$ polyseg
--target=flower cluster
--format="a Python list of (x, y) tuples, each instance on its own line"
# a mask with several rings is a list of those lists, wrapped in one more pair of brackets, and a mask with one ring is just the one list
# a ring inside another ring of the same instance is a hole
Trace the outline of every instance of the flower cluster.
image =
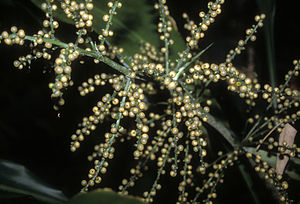
[[(255, 16), (255, 24), (246, 30), (245, 38), (238, 41), (237, 46), (230, 51), (223, 63), (205, 62), (199, 59), (207, 48), (199, 51), (199, 41), (205, 37), (205, 32), (219, 14), (224, 0), (217, 0), (208, 3), (208, 12), (199, 12), (200, 24), (190, 20), (187, 14), (183, 14), (183, 18), (187, 21), (184, 27), (190, 32), (185, 40), (187, 46), (180, 51), (176, 60), (171, 59), (171, 48), (176, 43), (172, 37), (173, 26), (166, 0), (159, 0), (154, 6), (160, 15), (157, 28), (163, 47), (156, 47), (147, 42), (141, 42), (142, 46), (133, 56), (125, 56), (124, 49), (110, 44), (110, 37), (115, 35), (111, 27), (118, 10), (123, 6), (119, 0), (114, 0), (107, 2), (108, 13), (101, 16), (106, 25), (94, 40), (93, 25), (97, 23), (93, 14), (94, 5), (91, 0), (79, 1), (64, 0), (59, 3), (48, 0), (40, 6), (46, 12), (46, 18), (43, 22), (43, 29), (32, 35), (26, 35), (24, 31), (13, 26), (10, 32), (3, 31), (0, 38), (7, 45), (17, 44), (22, 45), (28, 40), (33, 51), (25, 57), (21, 57), (12, 64), (20, 70), (35, 59), (43, 58), (53, 64), (55, 79), (48, 85), (52, 92), (51, 97), (58, 99), (54, 106), (56, 110), (65, 103), (63, 96), (64, 91), (74, 84), (72, 80), (72, 63), (85, 56), (93, 59), (96, 65), (101, 62), (119, 72), (115, 74), (102, 72), (85, 81), (78, 88), (80, 95), (85, 96), (99, 87), (111, 87), (111, 91), (99, 97), (99, 101), (93, 106), (91, 115), (83, 118), (72, 136), (70, 148), (73, 153), (93, 131), (102, 124), (110, 124), (100, 142), (94, 146), (94, 152), (87, 158), (94, 163), (87, 176), (82, 182), (82, 191), (86, 191), (102, 181), (117, 150), (116, 146), (118, 142), (131, 141), (135, 150), (126, 153), (136, 161), (136, 165), (131, 168), (129, 178), (124, 178), (118, 190), (124, 194), (128, 194), (128, 189), (134, 187), (137, 180), (143, 178), (143, 172), (149, 168), (149, 164), (155, 164), (157, 171), (153, 185), (143, 193), (145, 201), (153, 202), (157, 193), (161, 189), (160, 178), (166, 174), (180, 179), (178, 186), (178, 203), (211, 203), (217, 196), (217, 185), (223, 182), (227, 168), (234, 166), (241, 157), (245, 156), (255, 162), (254, 170), (264, 174), (264, 178), (269, 181), (279, 193), (281, 202), (290, 203), (287, 194), (288, 184), (260, 155), (254, 155), (243, 148), (260, 145), (269, 150), (285, 155), (288, 149), (290, 157), (300, 157), (300, 151), (296, 144), (290, 146), (285, 143), (279, 144), (274, 137), (263, 138), (271, 129), (277, 129), (279, 133), (286, 123), (294, 124), (300, 117), (300, 111), (295, 111), (299, 106), (300, 98), (299, 91), (290, 89), (289, 84), (291, 78), (299, 75), (300, 60), (294, 60), (294, 69), (287, 73), (284, 84), (277, 87), (260, 84), (257, 79), (249, 77), (234, 66), (233, 61), (245, 48), (249, 41), (255, 41), (258, 29), (263, 26), (264, 14)], [(225, 80), (228, 90), (240, 96), (254, 113), (248, 120), (248, 133), (239, 137), (244, 139), (240, 143), (227, 128), (209, 113), (213, 103), (212, 98), (204, 97), (203, 93), (210, 88), (211, 83), (217, 83)], [(228, 141), (232, 148), (225, 153), (220, 153), (215, 161), (206, 160), (208, 140), (207, 126), (214, 128)], [(67, 19), (72, 22), (77, 30), (75, 41), (63, 42), (54, 37), (60, 25), (54, 16), (58, 10), (63, 11)], [(266, 113), (258, 115), (255, 111), (258, 99), (266, 104)], [(201, 87), (201, 91), (194, 91), (196, 86)], [(151, 101), (160, 97), (160, 102)]]

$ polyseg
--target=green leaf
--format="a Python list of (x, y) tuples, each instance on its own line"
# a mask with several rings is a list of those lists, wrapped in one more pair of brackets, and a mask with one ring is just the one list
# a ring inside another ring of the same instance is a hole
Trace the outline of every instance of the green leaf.
[(250, 192), (253, 200), (255, 204), (257, 204), (261, 203), (259, 198), (255, 190), (254, 188), (253, 190), (253, 181), (251, 177), (244, 164), (239, 164), (238, 167), (247, 185), (248, 189)]
[(261, 150), (256, 151), (256, 148), (252, 147), (244, 147), (244, 148), (246, 151), (256, 155), (261, 155), (263, 161), (265, 161), (271, 166), (275, 168), (276, 166), (276, 156), (274, 155), (270, 155), (267, 151)]
[(140, 198), (136, 198), (131, 196), (126, 196), (118, 194), (113, 191), (109, 189), (98, 189), (88, 193), (81, 193), (77, 195), (70, 200), (69, 204), (146, 204)]
[[(244, 147), (244, 148), (246, 151), (256, 155), (259, 154), (261, 155), (263, 161), (265, 161), (271, 166), (274, 168), (276, 168), (276, 158), (278, 158), (274, 155), (269, 154), (268, 152), (264, 150), (260, 150), (256, 151), (256, 148), (252, 147)], [(291, 178), (300, 181), (300, 174), (295, 171), (288, 168), (283, 171)], [(300, 162), (300, 160), (297, 158), (290, 158), (290, 161), (288, 162), (292, 162), (296, 165), (299, 166)]]
[(64, 203), (68, 201), (68, 198), (59, 190), (51, 188), (51, 187), (43, 182), (27, 169), (22, 165), (7, 161), (3, 160), (0, 160), (0, 190), (6, 191), (19, 194), (32, 196), (38, 200), (43, 201), (49, 203)]
[(185, 42), (182, 37), (182, 36), (178, 31), (178, 29), (175, 20), (174, 21), (173, 17), (169, 16), (169, 20), (171, 21), (173, 29), (172, 30), (170, 33), (171, 39), (175, 40), (173, 45), (171, 45), (169, 53), (170, 57), (170, 59), (174, 61), (174, 60), (178, 59), (178, 52), (182, 52), (184, 49), (186, 45), (185, 46)]
[(300, 159), (298, 158), (292, 158), (292, 160), (291, 158), (292, 162), (296, 164), (296, 165), (300, 165)]
[[(146, 0), (127, 0), (121, 3), (123, 4), (122, 8), (116, 10), (117, 15), (113, 16), (111, 30), (113, 30), (115, 34), (112, 38), (108, 38), (111, 44), (119, 47), (124, 48), (124, 55), (131, 56), (140, 51), (141, 42), (142, 43), (148, 42), (157, 48), (161, 45), (161, 41), (159, 39), (159, 35), (157, 31), (157, 27), (155, 23), (158, 17), (153, 11), (154, 10), (153, 5)], [(94, 31), (99, 34), (102, 33), (102, 29), (105, 28), (106, 23), (102, 19), (103, 15), (108, 14), (107, 0), (98, 0), (93, 2), (94, 4), (94, 9), (90, 13), (94, 16), (93, 27)], [(178, 31), (177, 32), (174, 28), (171, 35), (176, 43), (170, 52), (172, 57), (173, 55), (177, 56), (177, 52), (182, 50), (184, 47), (184, 42)], [(53, 13), (54, 17), (66, 23), (74, 24), (74, 21), (66, 17), (59, 4), (57, 11)], [(41, 0), (31, 0), (34, 4), (40, 8), (41, 3), (45, 1)], [(79, 0), (78, 2), (84, 2), (83, 0)]]
[(291, 179), (292, 179), (300, 181), (300, 177), (299, 173), (298, 173), (294, 171), (288, 171), (287, 173)]
[[(271, 85), (274, 88), (276, 85), (276, 72), (275, 53), (274, 32), (274, 26), (276, 1), (274, 0), (257, 0), (257, 2), (261, 12), (266, 14), (267, 18), (264, 21), (264, 27), (263, 27), (265, 39), (266, 47), (267, 58), (268, 62), (269, 78)], [(274, 96), (273, 101), (273, 105), (276, 109), (276, 99)]]
[(227, 141), (232, 147), (236, 147), (238, 146), (238, 142), (234, 137), (234, 136), (233, 132), (228, 129), (228, 128), (224, 126), (224, 124), (212, 116), (211, 114), (207, 113), (208, 119), (207, 123), (219, 132)]

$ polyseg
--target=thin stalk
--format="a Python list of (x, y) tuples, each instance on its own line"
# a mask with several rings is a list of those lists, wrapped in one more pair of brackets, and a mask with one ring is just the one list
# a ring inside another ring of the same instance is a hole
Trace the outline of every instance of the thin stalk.
[(242, 143), (248, 139), (250, 137), (252, 133), (259, 124), (262, 118), (258, 118), (260, 119), (258, 120), (257, 121), (254, 125), (250, 130), (246, 136), (243, 140)]
[[(177, 71), (181, 66), (190, 52), (191, 48), (187, 42), (185, 50), (182, 51), (183, 55), (179, 61), (178, 62), (175, 69)], [(210, 15), (209, 13), (212, 12), (212, 8), (209, 6), (208, 8), (209, 10), (206, 15), (202, 18), (202, 20), (201, 24), (205, 24), (208, 19), (209, 21)], [(196, 32), (200, 33), (202, 30), (201, 26), (199, 26), (195, 32)], [(193, 34), (191, 37), (191, 40), (195, 40), (195, 38)], [(219, 4), (220, 0), (215, 0), (215, 3), (218, 4)]]
[[(272, 132), (278, 128), (283, 122), (282, 120), (280, 123), (279, 123), (274, 127), (273, 128), (262, 140), (262, 143), (266, 140), (268, 136), (272, 134)], [(256, 151), (258, 151), (261, 145), (262, 144), (259, 144), (256, 149)]]
[(158, 179), (159, 180), (163, 170), (166, 164), (166, 162), (169, 157), (170, 152), (172, 147), (172, 145), (169, 145), (167, 153), (164, 156), (163, 163), (161, 167), (159, 168), (157, 176), (153, 185), (152, 186), (151, 190), (150, 190), (148, 195), (147, 198), (148, 199), (152, 198), (151, 197), (151, 192), (154, 191), (158, 183)]
[[(258, 27), (259, 23), (263, 22), (263, 20), (260, 20), (254, 27), (249, 35), (247, 35), (244, 41), (245, 46), (249, 40), (254, 34), (257, 30), (259, 26)], [(234, 59), (237, 54), (237, 53), (238, 52), (234, 51), (229, 58), (231, 62), (233, 59)], [(237, 47), (241, 50), (245, 50), (244, 46), (239, 46)]]
[[(211, 115), (212, 114), (206, 113), (207, 117), (208, 118), (207, 123), (221, 134), (228, 142), (232, 147), (238, 147), (239, 143), (233, 136), (233, 133), (228, 129), (220, 122)], [(193, 101), (195, 100), (191, 93), (188, 90), (183, 82), (179, 81), (180, 84), (183, 89), (187, 95), (191, 96), (190, 97)], [(201, 111), (203, 111), (202, 108)]]
[[(188, 157), (189, 149), (189, 144), (187, 144), (185, 150), (185, 159), (189, 158)], [(183, 189), (181, 193), (181, 198), (184, 198), (186, 184), (185, 186), (184, 184)], [(187, 162), (183, 162), (185, 163), (184, 166), (184, 172), (186, 172), (187, 172), (188, 164)], [(186, 182), (187, 178), (186, 179), (187, 175), (188, 174), (184, 173), (183, 177), (183, 181)], [(182, 201), (181, 203), (183, 203)]]
[[(92, 181), (96, 180), (96, 179), (99, 174), (102, 167), (103, 167), (106, 160), (105, 156), (104, 158), (103, 156), (101, 160), (97, 165), (96, 171), (95, 173), (91, 179)], [(109, 139), (107, 146), (107, 148), (103, 151), (106, 152), (110, 152), (111, 149), (113, 144), (114, 143), (117, 136), (118, 136), (116, 132), (115, 134), (112, 134), (112, 135)], [(118, 118), (115, 125), (116, 128), (119, 129), (120, 124), (122, 117), (123, 114), (121, 112), (118, 114)], [(126, 84), (124, 90), (126, 92), (128, 92), (131, 86), (131, 82), (130, 78), (127, 78)], [(127, 96), (123, 96), (120, 104), (120, 108), (124, 107)], [(88, 188), (90, 185), (89, 181), (81, 190), (81, 192), (85, 192)]]
[(50, 3), (50, 0), (45, 1), (47, 2), (47, 7), (49, 8), (47, 8), (49, 15), (49, 17), (48, 17), (50, 21), (50, 28), (51, 30), (50, 35), (52, 39), (54, 36), (55, 31), (53, 23), (53, 20), (52, 7)]
[[(76, 49), (81, 55), (86, 56), (92, 57), (99, 60), (125, 75), (129, 75), (130, 74), (130, 70), (123, 66), (104, 56), (99, 53), (101, 52), (94, 51), (90, 51), (80, 48), (76, 48)], [(42, 38), (43, 42), (49, 42), (53, 44), (62, 48), (68, 48), (69, 46), (68, 44), (60, 41), (56, 39)], [(25, 35), (24, 40), (32, 41), (33, 42), (40, 38), (39, 37), (31, 36), (26, 36)], [(9, 37), (12, 39), (18, 36), (16, 35), (18, 34), (11, 34)], [(0, 36), (0, 40), (2, 40), (2, 36)]]
[(178, 79), (184, 70), (191, 64), (196, 60), (206, 51), (214, 44), (212, 43), (209, 45), (204, 49), (196, 55), (188, 62), (180, 68), (178, 72), (174, 78), (175, 81), (178, 80)]
[[(167, 30), (167, 25), (165, 11), (164, 6), (161, 0), (159, 1), (160, 11), (160, 15), (162, 22), (163, 26), (162, 30), (164, 34), (165, 35), (163, 36), (167, 36), (165, 34), (168, 33)], [(164, 45), (166, 49), (165, 54), (165, 65), (166, 73), (168, 76), (169, 72), (169, 39), (167, 37), (164, 37)]]
[[(109, 20), (107, 22), (105, 27), (105, 31), (109, 31), (110, 27), (112, 24), (113, 14), (114, 16), (115, 11), (118, 6), (119, 2), (120, 1), (116, 0), (114, 3), (114, 4), (109, 13), (110, 13), (109, 16)], [(103, 45), (105, 41), (105, 39), (103, 36), (100, 41), (100, 44)]]

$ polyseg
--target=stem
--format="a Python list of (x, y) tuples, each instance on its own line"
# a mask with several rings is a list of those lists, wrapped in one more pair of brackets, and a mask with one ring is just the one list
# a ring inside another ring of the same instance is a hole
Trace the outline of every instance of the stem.
[[(246, 36), (245, 40), (244, 41), (245, 46), (249, 40), (254, 34), (257, 30), (259, 26), (258, 27), (259, 23), (263, 22), (263, 20), (260, 20), (255, 26), (250, 34)], [(235, 50), (232, 55), (229, 57), (230, 61), (232, 61), (235, 57), (237, 54), (237, 53)], [(245, 49), (244, 46), (237, 46), (237, 48), (241, 49), (239, 50), (243, 50)]]
[(165, 166), (166, 162), (169, 157), (170, 152), (172, 147), (172, 145), (169, 145), (167, 153), (164, 156), (163, 163), (161, 167), (159, 168), (157, 176), (153, 185), (152, 186), (151, 190), (150, 190), (148, 195), (147, 198), (148, 199), (152, 198), (151, 197), (151, 192), (156, 188), (158, 181), (159, 180), (163, 170)]
[[(189, 144), (186, 145), (185, 154), (185, 159), (189, 158), (188, 157), (189, 149)], [(181, 195), (181, 199), (185, 198), (184, 197), (186, 187), (184, 184), (183, 189)], [(184, 166), (184, 172), (186, 172), (187, 172), (188, 164), (187, 162), (183, 162), (185, 163)], [(186, 182), (187, 178), (186, 179), (187, 175), (186, 173), (183, 175), (183, 181)], [(183, 203), (182, 201), (181, 203)]]
[[(221, 134), (227, 141), (232, 147), (237, 147), (239, 146), (238, 142), (234, 137), (232, 132), (228, 129), (220, 122), (214, 118), (211, 114), (207, 113), (206, 114), (208, 118), (207, 123)], [(180, 84), (187, 95), (189, 95), (192, 100), (195, 100), (193, 96), (189, 92), (185, 86), (184, 83), (179, 81)]]
[[(104, 157), (102, 157), (101, 162), (98, 164), (97, 165), (96, 172), (92, 178), (90, 179), (94, 181), (97, 177), (99, 175), (100, 171), (104, 164), (106, 160), (106, 158)], [(118, 136), (116, 132), (115, 134), (112, 134), (111, 138), (110, 136), (108, 143), (107, 141), (107, 145), (108, 147), (103, 151), (106, 152), (110, 152), (111, 149), (114, 142), (115, 142), (115, 138)], [(116, 128), (119, 129), (120, 124), (122, 117), (123, 114), (121, 112), (118, 114), (118, 118), (115, 125)], [(130, 78), (127, 78), (126, 84), (124, 90), (126, 92), (128, 92), (131, 86), (131, 82)], [(123, 96), (120, 104), (120, 108), (124, 107), (125, 106), (126, 96), (127, 95)], [(88, 188), (90, 184), (89, 182), (82, 188), (81, 192), (85, 192)]]
[[(115, 1), (113, 6), (111, 10), (110, 11), (109, 19), (107, 23), (106, 24), (105, 30), (108, 31), (109, 31), (109, 29), (112, 23), (113, 16), (117, 7), (118, 7), (119, 1), (117, 1), (119, 0)], [(100, 42), (102, 46), (104, 44), (105, 40), (105, 39), (106, 38), (102, 37)]]
[[(150, 158), (150, 157), (154, 152), (155, 154), (156, 149), (158, 148), (158, 144), (156, 143), (153, 147), (152, 149), (147, 156), (144, 162), (140, 165), (140, 169), (142, 169), (147, 163)], [(129, 180), (130, 182), (127, 183), (122, 190), (122, 194), (123, 192), (124, 194), (127, 189), (128, 188), (130, 187), (131, 182), (133, 182), (137, 180), (138, 178), (138, 176), (139, 175), (135, 174), (131, 176)]]
[[(80, 48), (76, 48), (76, 49), (81, 55), (86, 56), (92, 57), (99, 60), (125, 75), (129, 75), (130, 73), (129, 69), (115, 62), (107, 57), (103, 56), (100, 52), (96, 51), (90, 51)], [(62, 48), (68, 48), (69, 46), (68, 44), (60, 41), (56, 39), (42, 38), (43, 42), (49, 42)], [(25, 36), (24, 39), (32, 42), (36, 41), (39, 37), (31, 36)], [(14, 34), (12, 34), (11, 33), (10, 38), (14, 38), (18, 35)], [(1, 40), (2, 36), (0, 39)]]
[[(179, 69), (190, 52), (191, 48), (187, 42), (186, 45), (186, 49), (181, 52), (184, 53), (182, 57), (178, 62), (176, 66), (175, 70), (178, 70)], [(212, 8), (210, 6), (208, 7), (209, 11), (206, 15), (202, 18), (202, 20), (201, 24), (205, 24), (206, 21), (209, 20), (210, 16), (210, 14), (208, 13), (212, 12)], [(195, 32), (200, 33), (202, 30), (201, 26), (199, 26)], [(191, 40), (195, 40), (195, 36), (193, 35), (191, 35)], [(217, 4), (221, 1), (219, 0), (215, 0), (215, 3)]]
[(185, 51), (184, 49), (184, 54), (183, 55), (178, 62), (175, 69), (176, 70), (180, 69), (178, 68), (181, 67), (181, 66), (189, 53), (190, 49), (190, 48), (187, 44)]
[(258, 120), (257, 121), (255, 124), (250, 130), (246, 136), (243, 140), (242, 143), (244, 143), (252, 134), (252, 133), (259, 124), (262, 118), (258, 118), (260, 119)]
[(264, 128), (271, 120), (272, 119), (269, 119), (263, 123), (259, 128), (255, 130), (255, 129), (258, 124), (254, 125), (256, 126), (251, 129), (251, 133), (249, 132), (246, 137), (242, 142), (242, 143), (246, 142), (246, 140), (251, 136), (255, 136), (253, 135), (257, 134), (257, 132)]
[[(280, 126), (283, 122), (282, 120), (281, 122), (276, 125), (262, 140), (262, 143), (266, 140), (269, 135)], [(261, 145), (262, 144), (259, 144), (256, 149), (256, 151), (258, 151)]]
[(188, 62), (185, 65), (180, 68), (178, 72), (174, 78), (175, 81), (178, 80), (178, 79), (184, 70), (191, 64), (196, 60), (206, 51), (214, 44), (212, 43), (209, 45), (204, 49), (196, 55)]
[[(162, 31), (163, 29), (164, 36), (167, 32), (167, 27), (165, 11), (163, 4), (161, 1), (161, 0), (159, 1), (160, 9), (160, 16), (162, 21), (163, 27)], [(164, 41), (165, 49), (166, 47), (165, 58), (166, 73), (168, 76), (169, 72), (169, 39), (166, 37), (164, 37)]]
[(48, 9), (47, 9), (49, 13), (50, 27), (51, 30), (50, 35), (52, 39), (54, 37), (55, 29), (54, 31), (53, 20), (52, 7), (50, 2), (49, 0), (45, 1), (47, 2), (47, 5)]

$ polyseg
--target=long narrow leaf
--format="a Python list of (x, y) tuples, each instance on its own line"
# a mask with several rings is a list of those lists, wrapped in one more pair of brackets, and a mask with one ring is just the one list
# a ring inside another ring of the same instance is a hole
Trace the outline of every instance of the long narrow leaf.
[(109, 189), (98, 189), (88, 193), (81, 193), (72, 198), (69, 204), (146, 204), (139, 198), (138, 198), (130, 196), (126, 196), (118, 194)]
[[(274, 0), (257, 0), (258, 4), (260, 8), (261, 12), (265, 13), (267, 17), (264, 23), (264, 27), (263, 28), (265, 37), (266, 51), (268, 61), (268, 65), (269, 77), (270, 83), (273, 88), (276, 86), (277, 77), (276, 76), (276, 72), (275, 53), (274, 32), (274, 27), (275, 11), (276, 1)], [(277, 105), (276, 99), (274, 96), (273, 101), (273, 106), (276, 107)]]
[(27, 169), (22, 165), (7, 161), (3, 160), (0, 160), (0, 190), (26, 195), (32, 196), (37, 199), (49, 203), (56, 203), (60, 204), (68, 201), (68, 198), (59, 190), (52, 188), (48, 185), (43, 182)]

